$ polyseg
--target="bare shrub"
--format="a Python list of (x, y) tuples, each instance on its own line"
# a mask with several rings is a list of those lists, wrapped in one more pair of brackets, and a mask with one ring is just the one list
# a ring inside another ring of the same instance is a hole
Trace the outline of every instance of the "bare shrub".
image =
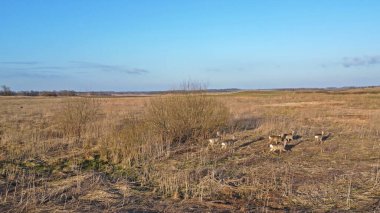
[(194, 140), (205, 137), (226, 125), (229, 118), (229, 111), (224, 105), (211, 96), (209, 96), (203, 91), (186, 91), (183, 93), (157, 97), (151, 101), (147, 111), (147, 118), (155, 132), (160, 135), (162, 140), (171, 143), (182, 143), (190, 140)]
[(214, 99), (203, 94), (185, 94), (171, 95), (168, 97), (160, 97), (150, 102), (149, 108), (146, 114), (138, 115), (131, 113), (126, 116), (119, 124), (113, 125), (104, 138), (101, 138), (99, 150), (102, 158), (114, 164), (119, 164), (125, 167), (139, 167), (149, 164), (158, 159), (169, 156), (171, 149), (171, 144), (177, 142), (185, 142), (191, 139), (195, 140), (213, 132), (225, 125), (228, 119), (229, 113), (225, 107)]
[(88, 98), (76, 98), (74, 99), (69, 99), (65, 101), (60, 109), (57, 113), (56, 117), (60, 128), (63, 132), (65, 136), (72, 137), (78, 140), (80, 140), (88, 128), (91, 122), (93, 122), (97, 120), (99, 116), (100, 110), (100, 104), (97, 100)]

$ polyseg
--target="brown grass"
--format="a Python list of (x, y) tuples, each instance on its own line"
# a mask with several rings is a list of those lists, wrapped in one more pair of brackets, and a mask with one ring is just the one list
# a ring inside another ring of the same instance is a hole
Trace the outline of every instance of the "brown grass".
[[(112, 211), (154, 211), (181, 212), (198, 211), (257, 212), (289, 210), (308, 211), (344, 211), (377, 212), (380, 207), (380, 142), (379, 138), (380, 110), (380, 93), (373, 89), (369, 90), (356, 90), (333, 92), (278, 91), (248, 92), (214, 95), (189, 93), (163, 96), (122, 98), (99, 98), (95, 100), (87, 98), (19, 97), (0, 97), (0, 210), (5, 211)], [(267, 135), (288, 132), (295, 129), (298, 137), (286, 147), (291, 151), (280, 154), (269, 153)], [(228, 145), (225, 151), (220, 146), (208, 147), (205, 138), (213, 137), (216, 131), (223, 129), (227, 133), (223, 139)], [(329, 134), (322, 145), (314, 142), (313, 135), (323, 131)]]
[(204, 138), (212, 134), (217, 130), (223, 128), (226, 124), (229, 118), (229, 113), (228, 109), (214, 98), (202, 93), (190, 93), (192, 92), (178, 95), (171, 95), (160, 97), (156, 97), (152, 99), (147, 110), (147, 120), (151, 123), (153, 130), (159, 133), (163, 137), (163, 141), (168, 141), (171, 143), (183, 143), (191, 140), (193, 141)]
[(65, 136), (70, 137), (74, 137), (78, 141), (80, 141), (84, 135), (89, 129), (92, 122), (97, 121), (99, 118), (100, 110), (100, 106), (99, 102), (95, 99), (89, 98), (73, 98), (64, 100), (64, 102), (60, 104), (61, 108), (57, 110), (54, 116), (57, 119), (58, 129), (62, 131)]

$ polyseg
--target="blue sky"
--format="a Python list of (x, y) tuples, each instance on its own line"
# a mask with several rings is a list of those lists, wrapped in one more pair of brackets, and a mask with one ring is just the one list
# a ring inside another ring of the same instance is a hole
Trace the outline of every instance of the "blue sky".
[(91, 90), (137, 91), (146, 90), (165, 90), (173, 88), (185, 80), (189, 79), (206, 83), (209, 88), (232, 88), (253, 89), (262, 88), (356, 86), (380, 85), (380, 0), (321, 0), (315, 1), (303, 0), (263, 0), (259, 1), (251, 0), (197, 0), (187, 1), (101, 0), (0, 0), (0, 84), (5, 84), (16, 90), (54, 90), (71, 89), (84, 91)]

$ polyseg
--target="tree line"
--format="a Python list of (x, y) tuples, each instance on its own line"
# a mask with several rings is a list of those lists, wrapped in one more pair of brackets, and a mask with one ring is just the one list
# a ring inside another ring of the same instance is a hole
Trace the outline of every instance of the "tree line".
[(73, 90), (69, 90), (51, 91), (36, 91), (32, 90), (28, 91), (12, 91), (11, 88), (5, 85), (2, 85), (0, 91), (0, 96), (75, 96), (79, 93)]

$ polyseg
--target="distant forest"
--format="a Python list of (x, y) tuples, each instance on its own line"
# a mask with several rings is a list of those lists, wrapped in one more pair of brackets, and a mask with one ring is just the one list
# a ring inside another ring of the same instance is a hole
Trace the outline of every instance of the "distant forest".
[[(47, 91), (37, 91), (33, 90), (27, 91), (12, 91), (10, 87), (3, 85), (0, 89), (0, 96), (113, 96), (113, 95), (117, 96), (128, 95), (126, 96), (135, 95), (152, 95), (157, 94), (176, 93), (187, 92), (184, 90), (180, 90), (160, 91), (125, 91), (121, 92), (113, 91), (85, 91), (87, 92), (71, 90)], [(229, 89), (210, 89), (206, 92), (228, 92), (241, 91), (235, 88), (231, 88)]]
[[(49, 96), (53, 97), (60, 96), (139, 96), (160, 94), (177, 93), (182, 93), (189, 92), (189, 90), (178, 90), (156, 91), (83, 91), (67, 90), (63, 90), (55, 91), (57, 90), (49, 91), (48, 90), (40, 91), (33, 90), (27, 91), (14, 91), (9, 87), (3, 84), (0, 88), (0, 96)], [(246, 90), (234, 88), (220, 89), (210, 89), (202, 90), (203, 92), (205, 91), (209, 93), (235, 92), (244, 91), (291, 91), (314, 92), (327, 92), (329, 91), (334, 92), (353, 89), (376, 88), (380, 86), (368, 86), (360, 87), (349, 86), (345, 87), (339, 87), (317, 88), (288, 88), (266, 89), (250, 89)], [(191, 92), (196, 92), (196, 90), (191, 90)]]

